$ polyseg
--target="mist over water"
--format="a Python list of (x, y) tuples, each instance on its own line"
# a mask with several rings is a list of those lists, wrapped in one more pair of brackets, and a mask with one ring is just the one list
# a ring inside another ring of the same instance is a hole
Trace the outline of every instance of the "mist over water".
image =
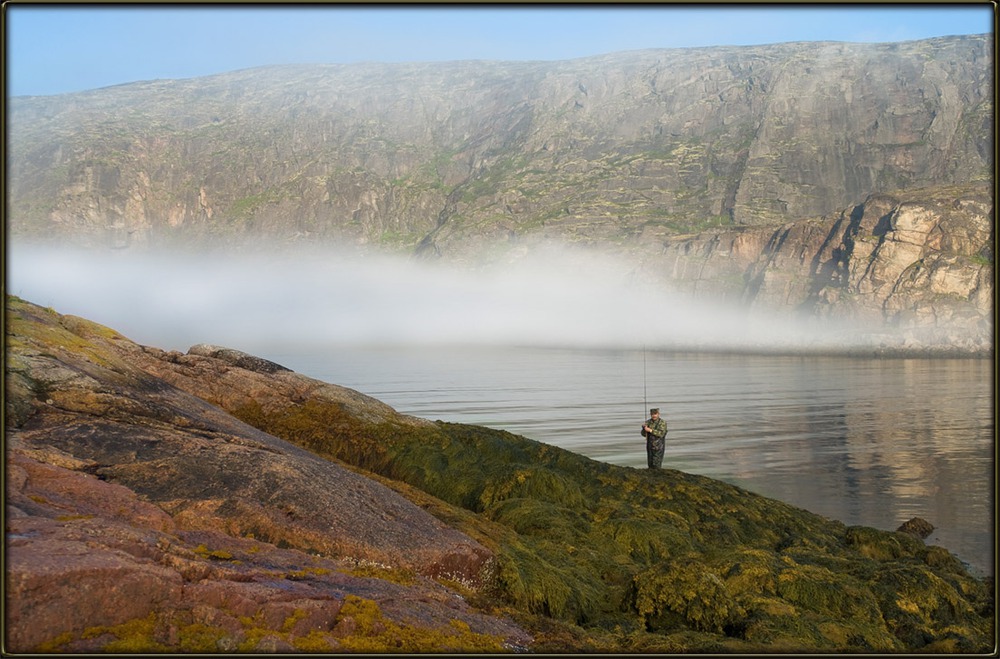
[(184, 351), (192, 344), (206, 342), (263, 353), (289, 345), (395, 344), (548, 345), (578, 347), (649, 347), (719, 349), (798, 349), (852, 347), (841, 338), (850, 334), (849, 329), (776, 318), (736, 307), (693, 300), (639, 280), (634, 264), (589, 252), (555, 247), (539, 250), (515, 262), (472, 269), (398, 256), (349, 254), (338, 250), (302, 249), (229, 255), (155, 252), (91, 251), (19, 246), (8, 250), (8, 292), (32, 302), (107, 325), (140, 343)]
[(841, 520), (892, 529), (911, 515), (924, 516), (940, 529), (937, 540), (983, 567), (992, 551), (992, 396), (982, 392), (993, 362), (710, 355), (686, 349), (802, 350), (865, 347), (862, 333), (830, 323), (797, 323), (720, 304), (696, 302), (642, 281), (633, 264), (571, 250), (551, 249), (513, 263), (471, 270), (399, 257), (350, 255), (333, 250), (212, 255), (77, 251), (8, 246), (7, 293), (109, 326), (141, 344), (182, 351), (197, 343), (211, 343), (255, 353), (309, 376), (370, 394), (403, 412), (427, 418), (499, 427), (609, 462), (642, 468), (645, 457), (637, 428), (649, 405), (665, 405), (671, 429), (670, 465), (738, 485)]

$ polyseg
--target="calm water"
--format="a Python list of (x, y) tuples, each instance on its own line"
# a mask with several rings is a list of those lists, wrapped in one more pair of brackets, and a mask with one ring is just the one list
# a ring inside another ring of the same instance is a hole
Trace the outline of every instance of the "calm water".
[(476, 424), (507, 430), (606, 462), (645, 468), (645, 443), (639, 432), (647, 407), (660, 406), (670, 428), (664, 466), (716, 478), (843, 522), (890, 529), (917, 515), (937, 527), (926, 542), (946, 547), (983, 573), (993, 574), (994, 467), (993, 364), (991, 360), (891, 359), (662, 353), (637, 351), (489, 348), (333, 349), (324, 354), (275, 354), (270, 357), (296, 371), (369, 394), (408, 414), (430, 419)]

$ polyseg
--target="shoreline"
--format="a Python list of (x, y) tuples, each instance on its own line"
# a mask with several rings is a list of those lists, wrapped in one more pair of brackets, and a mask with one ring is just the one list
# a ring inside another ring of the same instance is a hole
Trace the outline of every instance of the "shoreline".
[(949, 347), (915, 348), (897, 347), (861, 348), (825, 348), (761, 346), (703, 346), (596, 344), (564, 344), (543, 342), (535, 343), (497, 343), (469, 341), (441, 343), (428, 342), (348, 343), (337, 343), (334, 347), (367, 349), (372, 348), (401, 349), (412, 348), (447, 348), (461, 350), (475, 349), (556, 350), (585, 351), (644, 351), (663, 354), (700, 354), (804, 357), (834, 357), (860, 359), (936, 359), (993, 360), (995, 356), (993, 348), (986, 350), (971, 350)]

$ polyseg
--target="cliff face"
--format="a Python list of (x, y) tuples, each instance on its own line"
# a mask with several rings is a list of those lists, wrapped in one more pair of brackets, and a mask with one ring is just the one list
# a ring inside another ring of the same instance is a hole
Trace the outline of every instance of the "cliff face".
[[(755, 47), (639, 51), (561, 62), (462, 62), (426, 64), (267, 67), (190, 80), (150, 81), (60, 96), (11, 98), (8, 110), (8, 229), (12, 238), (138, 249), (165, 244), (236, 245), (251, 239), (275, 243), (309, 241), (394, 250), (473, 264), (516, 256), (540, 241), (583, 243), (643, 260), (651, 242), (678, 257), (650, 264), (643, 276), (681, 275), (669, 285), (714, 292), (761, 306), (854, 314), (891, 323), (968, 315), (937, 307), (927, 311), (928, 295), (969, 299), (971, 280), (991, 280), (992, 249), (950, 249), (969, 236), (942, 215), (973, 187), (989, 198), (993, 163), (992, 38), (986, 35), (889, 44), (797, 43)], [(924, 191), (934, 187), (935, 239), (923, 247), (883, 230), (856, 238), (851, 218), (842, 227), (790, 229), (790, 223), (852, 215), (873, 195), (888, 194), (900, 204), (923, 204)], [(973, 264), (952, 261), (948, 273), (913, 269), (939, 243), (942, 256), (973, 256)], [(723, 264), (732, 250), (697, 247), (703, 241), (736, 242), (744, 258)], [(713, 262), (696, 276), (689, 269), (692, 250)], [(806, 252), (825, 269), (790, 266)], [(894, 263), (888, 269), (872, 264), (872, 257)], [(992, 294), (979, 284), (975, 300)], [(978, 225), (970, 239), (983, 243)], [(979, 344), (978, 333), (962, 344)]]
[(983, 354), (992, 352), (994, 202), (989, 187), (915, 189), (899, 196), (882, 194), (871, 195), (865, 202), (832, 217), (785, 224), (778, 227), (750, 227), (714, 230), (690, 236), (662, 237), (662, 250), (648, 250), (641, 258), (641, 268), (649, 276), (658, 277), (663, 286), (691, 294), (729, 298), (763, 311), (845, 324), (843, 340), (877, 350), (912, 349)]
[(523, 232), (545, 223), (607, 222), (620, 232), (649, 223), (679, 226), (734, 219), (737, 224), (772, 224), (826, 214), (879, 191), (988, 179), (992, 162), (991, 40), (985, 35), (883, 45), (806, 43), (759, 47), (642, 51), (553, 63), (473, 62), (426, 64), (271, 67), (190, 80), (144, 82), (55, 97), (14, 97), (9, 106), (11, 225), (19, 233), (82, 233), (90, 241), (135, 244), (154, 242), (179, 231), (186, 234), (337, 235), (360, 241), (400, 241), (414, 245), (433, 231), (435, 242), (445, 227), (458, 234)]

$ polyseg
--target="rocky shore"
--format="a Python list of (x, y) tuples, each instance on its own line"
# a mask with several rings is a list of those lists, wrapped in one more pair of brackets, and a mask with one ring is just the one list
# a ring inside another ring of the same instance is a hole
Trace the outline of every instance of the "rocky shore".
[[(403, 650), (495, 650), (527, 644), (531, 637), (513, 623), (473, 610), (462, 596), (490, 579), (494, 553), (449, 527), (382, 484), (245, 425), (223, 411), (137, 368), (144, 350), (108, 330), (15, 301), (8, 309), (6, 466), (7, 484), (7, 649), (13, 651), (273, 651), (387, 648)], [(228, 365), (219, 359), (200, 358), (207, 369), (223, 373)]]
[(977, 579), (943, 548), (926, 546), (917, 533), (847, 526), (713, 480), (667, 469), (656, 473), (609, 465), (502, 431), (412, 418), (356, 391), (307, 378), (270, 361), (227, 348), (199, 344), (184, 354), (138, 345), (113, 330), (9, 296), (6, 302), (6, 650), (13, 652), (735, 652), (988, 652), (995, 646), (994, 581)]

